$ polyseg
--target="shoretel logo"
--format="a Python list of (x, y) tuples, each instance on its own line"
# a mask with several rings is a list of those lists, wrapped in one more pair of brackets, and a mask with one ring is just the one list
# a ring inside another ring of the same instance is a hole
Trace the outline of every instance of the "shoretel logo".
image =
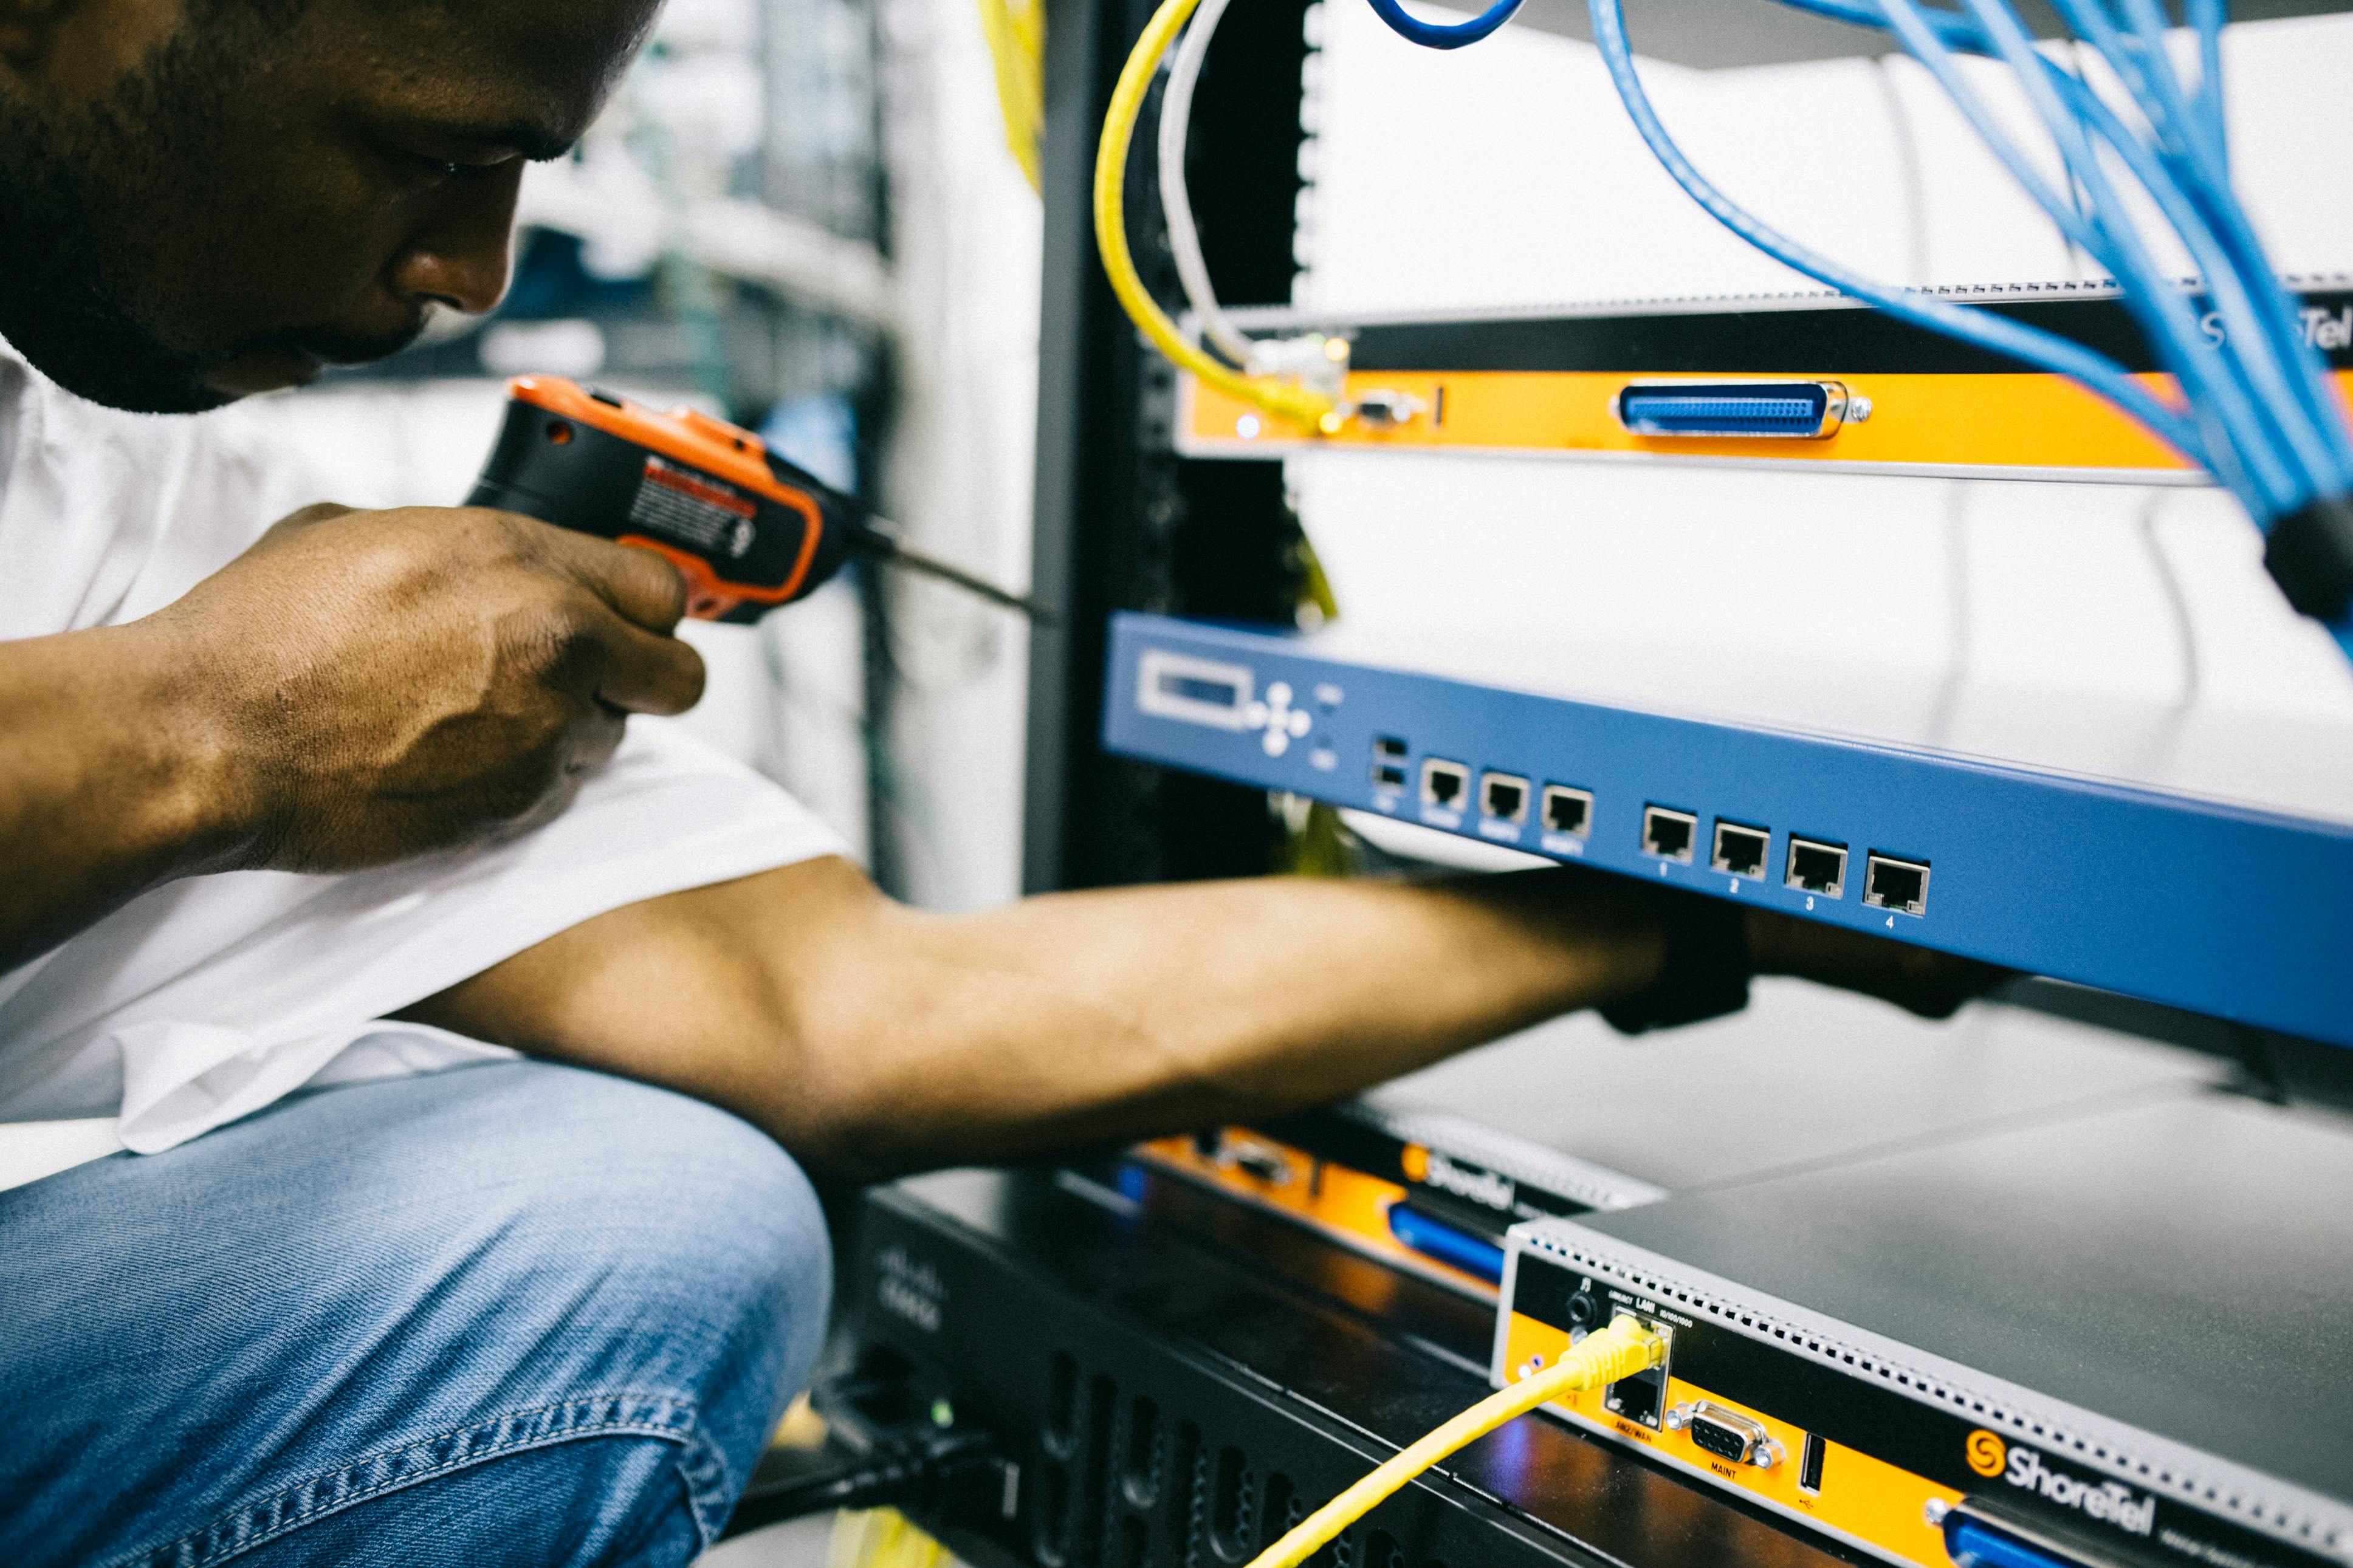
[(1972, 1468), (1989, 1477), (1996, 1471), (1987, 1468), (1989, 1459), (2010, 1486), (2034, 1493), (2057, 1505), (2076, 1510), (2088, 1517), (2143, 1537), (2152, 1534), (2156, 1500), (2153, 1496), (2137, 1495), (2122, 1482), (2083, 1478), (2053, 1467), (2037, 1450), (2017, 1446), (2005, 1447), (1992, 1433), (1978, 1431), (1970, 1436), (1966, 1455)]
[(1512, 1213), (1517, 1191), (1513, 1182), (1493, 1173), (1458, 1165), (1440, 1152), (1430, 1150), (1420, 1179), (1427, 1184), (1505, 1214)]

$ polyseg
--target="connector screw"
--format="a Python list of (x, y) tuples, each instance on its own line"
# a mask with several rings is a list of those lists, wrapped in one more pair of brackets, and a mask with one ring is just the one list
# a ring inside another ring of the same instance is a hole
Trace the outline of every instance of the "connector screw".
[(1941, 1528), (1951, 1510), (1951, 1505), (1940, 1499), (1931, 1498), (1925, 1503), (1923, 1512), (1925, 1521), (1930, 1528)]
[(1860, 424), (1869, 420), (1873, 411), (1873, 404), (1870, 398), (1857, 395), (1850, 398), (1846, 416), (1847, 422)]

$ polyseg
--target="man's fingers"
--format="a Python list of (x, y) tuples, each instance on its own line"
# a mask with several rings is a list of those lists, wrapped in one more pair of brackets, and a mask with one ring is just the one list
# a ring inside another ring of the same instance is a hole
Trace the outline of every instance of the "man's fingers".
[(593, 695), (608, 706), (627, 711), (668, 716), (684, 712), (701, 700), (706, 678), (702, 658), (692, 647), (674, 637), (646, 630), (616, 616), (607, 616), (596, 631), (601, 657)]
[(552, 558), (580, 584), (635, 625), (660, 634), (672, 631), (683, 616), (688, 597), (684, 580), (674, 564), (654, 552), (550, 527)]

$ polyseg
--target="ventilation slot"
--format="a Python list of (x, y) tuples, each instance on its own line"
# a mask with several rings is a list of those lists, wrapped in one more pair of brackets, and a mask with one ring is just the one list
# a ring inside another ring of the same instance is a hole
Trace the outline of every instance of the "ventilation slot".
[(1097, 1374), (1087, 1383), (1082, 1417), (1085, 1435), (1082, 1450), (1077, 1458), (1076, 1514), (1071, 1533), (1071, 1559), (1077, 1568), (1094, 1568), (1108, 1553), (1106, 1510), (1113, 1483), (1113, 1430), (1118, 1397), (1116, 1387), (1109, 1377)]
[(1306, 1510), (1290, 1478), (1282, 1472), (1272, 1472), (1268, 1477), (1264, 1489), (1259, 1550), (1263, 1551), (1304, 1519)]
[(1049, 1455), (1065, 1461), (1071, 1457), (1077, 1436), (1078, 1371), (1075, 1360), (1069, 1352), (1057, 1352), (1051, 1362), (1047, 1417), (1040, 1437)]
[(1151, 1399), (1138, 1396), (1129, 1405), (1125, 1437), (1121, 1448), (1124, 1454), (1121, 1484), (1126, 1503), (1138, 1510), (1150, 1510), (1157, 1498), (1161, 1483), (1161, 1433), (1156, 1406)]

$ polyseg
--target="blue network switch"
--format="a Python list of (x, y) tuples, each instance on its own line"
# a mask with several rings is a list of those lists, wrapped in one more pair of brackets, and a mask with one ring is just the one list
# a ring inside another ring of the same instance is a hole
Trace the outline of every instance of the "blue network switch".
[(1919, 750), (1647, 713), (1320, 656), (1298, 637), (1128, 613), (1113, 620), (1103, 739), (1113, 752), (1374, 812), (1440, 830), (1859, 929), (2177, 1006), (2353, 1047), (2353, 827)]

